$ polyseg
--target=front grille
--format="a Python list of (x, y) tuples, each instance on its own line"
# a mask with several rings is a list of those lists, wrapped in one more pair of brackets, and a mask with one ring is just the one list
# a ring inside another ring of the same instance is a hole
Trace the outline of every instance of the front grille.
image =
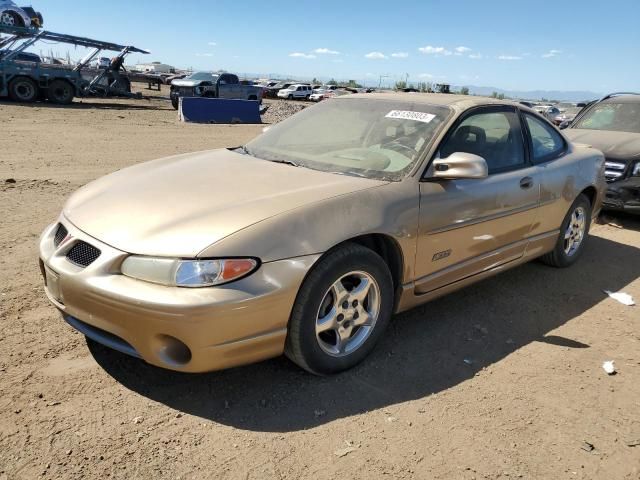
[(179, 87), (178, 92), (180, 95), (185, 96), (190, 96), (194, 95), (194, 89), (191, 87)]
[(66, 256), (72, 263), (82, 267), (86, 267), (95, 261), (100, 255), (102, 251), (83, 241), (78, 241), (69, 251)]
[(605, 163), (605, 178), (607, 182), (611, 182), (616, 180), (623, 176), (627, 164), (620, 162), (607, 160)]
[(67, 229), (62, 224), (58, 224), (58, 227), (54, 236), (54, 246), (57, 248), (60, 244), (66, 237), (68, 233)]

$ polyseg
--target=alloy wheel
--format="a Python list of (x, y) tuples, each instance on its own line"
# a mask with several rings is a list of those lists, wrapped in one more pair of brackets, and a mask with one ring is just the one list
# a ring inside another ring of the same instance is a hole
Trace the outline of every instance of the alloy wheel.
[(571, 257), (577, 252), (584, 238), (586, 229), (586, 211), (582, 206), (578, 206), (573, 212), (564, 235), (564, 251), (567, 256)]
[(363, 345), (372, 332), (378, 319), (380, 311), (380, 289), (374, 278), (368, 273), (361, 271), (354, 271), (341, 276), (325, 293), (316, 317), (316, 338), (320, 347), (325, 353), (337, 357), (343, 357), (349, 355)]
[(15, 26), (15, 19), (13, 15), (11, 13), (7, 12), (3, 12), (1, 16), (0, 17), (0, 25), (10, 26), (11, 27)]

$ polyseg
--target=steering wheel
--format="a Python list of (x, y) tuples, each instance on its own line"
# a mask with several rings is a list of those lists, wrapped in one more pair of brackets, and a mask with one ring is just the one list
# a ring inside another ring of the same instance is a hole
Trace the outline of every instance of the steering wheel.
[(406, 151), (410, 151), (411, 155), (409, 158), (411, 158), (419, 154), (417, 150), (402, 143), (400, 143), (397, 139), (390, 142), (380, 145), (384, 148), (386, 148), (397, 152), (407, 157)]

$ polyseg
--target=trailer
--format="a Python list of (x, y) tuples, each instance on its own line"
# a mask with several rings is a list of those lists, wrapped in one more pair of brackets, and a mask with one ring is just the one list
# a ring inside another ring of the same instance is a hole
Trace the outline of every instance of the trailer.
[[(130, 81), (127, 77), (124, 67), (124, 59), (128, 53), (148, 54), (149, 51), (134, 47), (82, 37), (40, 30), (0, 25), (0, 34), (9, 35), (0, 39), (0, 97), (9, 97), (13, 100), (28, 103), (41, 99), (57, 104), (70, 104), (75, 97), (100, 96), (104, 97), (113, 95), (136, 98), (141, 98), (141, 94), (132, 94), (130, 90)], [(40, 41), (63, 43), (92, 49), (76, 66), (57, 65), (25, 60), (25, 50)], [(86, 68), (102, 51), (113, 51), (119, 53), (110, 62), (108, 66), (97, 71)]]

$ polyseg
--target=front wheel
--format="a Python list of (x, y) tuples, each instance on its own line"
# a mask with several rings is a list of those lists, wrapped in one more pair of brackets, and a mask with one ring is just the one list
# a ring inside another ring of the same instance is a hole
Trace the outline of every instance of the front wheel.
[(171, 103), (174, 109), (177, 110), (178, 110), (179, 106), (179, 97), (177, 96), (172, 96), (171, 99)]
[(553, 250), (541, 257), (541, 260), (548, 265), (561, 268), (567, 267), (575, 263), (581, 254), (588, 236), (591, 218), (591, 211), (592, 207), (590, 201), (584, 194), (580, 194), (576, 199), (565, 216), (560, 229), (560, 234), (556, 244)]
[(0, 14), (0, 26), (17, 27), (24, 27), (24, 23), (20, 17), (16, 14), (9, 11), (5, 11)]
[(9, 95), (12, 100), (25, 103), (31, 103), (37, 101), (39, 94), (38, 84), (32, 79), (28, 77), (18, 77), (13, 79), (9, 85)]
[(298, 293), (291, 315), (285, 353), (294, 363), (314, 374), (332, 374), (351, 368), (360, 362), (368, 355), (382, 335), (391, 317), (393, 305), (393, 282), (387, 265), (375, 252), (356, 244), (345, 244), (326, 255), (307, 277)]

